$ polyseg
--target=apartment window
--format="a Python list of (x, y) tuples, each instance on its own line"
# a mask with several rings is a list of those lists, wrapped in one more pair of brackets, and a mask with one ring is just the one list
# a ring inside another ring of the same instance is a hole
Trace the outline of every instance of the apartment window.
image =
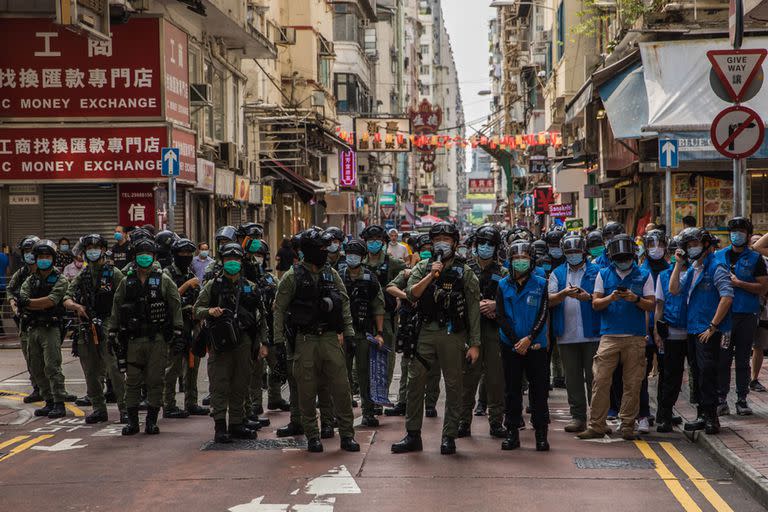
[(337, 100), (337, 112), (371, 112), (371, 95), (355, 74), (339, 73), (334, 75), (334, 94)]
[(398, 61), (396, 56), (394, 56), (390, 58), (391, 68), (391, 73), (396, 74), (398, 70)]
[(225, 82), (223, 73), (217, 70), (213, 70), (212, 85), (212, 92), (213, 114), (210, 119), (209, 132), (214, 140), (224, 140), (225, 132), (226, 112), (225, 93)]
[(240, 122), (239, 124), (240, 116), (239, 91), (239, 83), (237, 78), (233, 76), (232, 83), (231, 114), (233, 118), (231, 126), (233, 130), (232, 136), (229, 138), (238, 146), (240, 142)]
[(429, 45), (425, 44), (421, 44), (423, 45), (420, 45), (420, 54), (424, 57), (426, 57), (428, 55), (429, 51)]
[(364, 53), (369, 56), (373, 56), (377, 54), (377, 37), (375, 28), (368, 28), (364, 30), (364, 43), (363, 45)]
[(564, 4), (565, 3), (561, 2), (558, 7), (557, 12), (557, 58), (558, 62), (564, 55), (564, 51), (565, 31), (566, 31), (565, 24), (565, 19)]
[(420, 68), (420, 75), (429, 75), (430, 71), (430, 66), (426, 65), (420, 65), (419, 70)]
[(334, 41), (350, 41), (360, 43), (361, 38), (360, 31), (360, 24), (358, 16), (354, 13), (350, 12), (335, 12), (333, 19)]
[[(189, 84), (195, 84), (200, 82), (200, 55), (195, 51), (190, 50), (188, 54), (189, 76)], [(196, 112), (191, 108), (190, 119), (191, 126), (193, 130), (198, 131), (199, 121), (199, 110)]]
[(419, 13), (423, 15), (428, 15), (432, 13), (432, 11), (429, 0), (421, 0), (419, 3)]
[[(208, 107), (201, 109), (203, 113), (203, 122), (205, 137), (209, 138), (213, 138), (213, 107)], [(213, 84), (213, 66), (210, 60), (205, 59), (203, 66), (203, 74), (204, 82), (208, 84)]]
[(331, 69), (332, 59), (325, 57), (320, 57), (318, 65), (318, 81), (326, 90), (330, 90), (331, 84)]

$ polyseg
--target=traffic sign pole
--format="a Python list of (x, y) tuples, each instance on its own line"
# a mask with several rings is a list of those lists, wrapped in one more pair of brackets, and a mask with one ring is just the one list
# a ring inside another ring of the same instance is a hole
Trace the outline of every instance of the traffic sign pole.
[(666, 166), (665, 171), (665, 221), (667, 233), (670, 236), (672, 232), (672, 187), (671, 168)]
[(168, 178), (168, 195), (167, 193), (168, 201), (167, 229), (173, 232), (175, 219), (174, 210), (176, 200), (175, 196), (176, 192), (175, 176), (171, 174)]

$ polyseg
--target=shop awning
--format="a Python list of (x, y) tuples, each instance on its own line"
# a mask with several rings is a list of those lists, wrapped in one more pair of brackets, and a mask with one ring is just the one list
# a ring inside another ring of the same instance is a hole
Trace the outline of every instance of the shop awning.
[[(640, 43), (640, 47), (645, 84), (648, 98), (648, 121), (642, 132), (663, 132), (708, 131), (715, 116), (730, 104), (720, 98), (714, 93), (710, 84), (710, 75), (711, 65), (706, 55), (708, 50), (723, 50), (730, 49), (728, 39), (717, 39), (670, 41)], [(763, 87), (754, 98), (743, 103), (747, 106), (761, 113), (768, 111), (768, 87)], [(744, 38), (743, 49), (760, 49), (768, 47), (768, 37), (756, 37)]]
[(572, 122), (576, 117), (582, 113), (587, 104), (591, 102), (593, 94), (593, 85), (592, 80), (590, 77), (582, 86), (571, 101), (566, 105), (565, 116), (565, 123), (568, 124)]
[(643, 67), (640, 63), (636, 63), (599, 86), (599, 92), (615, 139), (636, 139), (653, 136), (655, 134), (643, 132), (641, 128), (648, 122), (648, 99), (643, 71)]
[(263, 159), (261, 162), (262, 170), (287, 181), (292, 185), (302, 201), (308, 203), (311, 199), (317, 195), (325, 192), (325, 189), (317, 185), (311, 181), (297, 173), (278, 160), (272, 159)]

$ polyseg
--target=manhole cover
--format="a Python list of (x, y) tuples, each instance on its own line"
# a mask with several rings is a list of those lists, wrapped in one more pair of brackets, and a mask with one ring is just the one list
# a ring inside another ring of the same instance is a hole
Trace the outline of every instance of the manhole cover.
[(580, 469), (655, 469), (655, 461), (643, 458), (574, 458), (575, 465)]
[(248, 450), (271, 450), (294, 449), (306, 449), (307, 444), (305, 439), (297, 440), (290, 437), (285, 439), (267, 439), (245, 440), (235, 440), (230, 444), (215, 443), (211, 441), (204, 443), (201, 448), (201, 451), (225, 451)]

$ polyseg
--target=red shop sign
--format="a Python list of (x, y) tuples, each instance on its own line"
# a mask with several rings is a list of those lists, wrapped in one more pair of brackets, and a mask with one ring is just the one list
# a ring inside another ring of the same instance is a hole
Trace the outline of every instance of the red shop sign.
[(125, 183), (119, 185), (119, 223), (123, 226), (138, 226), (155, 223), (155, 204), (154, 185), (142, 183)]
[[(160, 54), (160, 20), (156, 18), (133, 18), (128, 23), (111, 26), (112, 41), (100, 41), (79, 35), (45, 19), (7, 18), (0, 19), (0, 47), (14, 50), (0, 52), (0, 118), (39, 119), (77, 118), (81, 120), (112, 118), (161, 118), (163, 114), (162, 73)], [(175, 56), (186, 50), (186, 39), (178, 42), (180, 30), (166, 23), (166, 38), (174, 37)], [(180, 109), (169, 118), (188, 123), (188, 106), (184, 118)], [(167, 71), (166, 82), (180, 73), (172, 64)], [(182, 101), (174, 96), (171, 100)], [(166, 56), (167, 65), (171, 57)]]
[(356, 176), (357, 170), (356, 153), (353, 151), (342, 151), (339, 158), (340, 166), (340, 187), (356, 187)]
[[(160, 149), (168, 145), (169, 128), (165, 125), (138, 127), (104, 127), (82, 126), (33, 128), (6, 126), (0, 126), (0, 181), (47, 181), (70, 180), (97, 181), (132, 180), (161, 180)], [(183, 165), (180, 180), (195, 183), (195, 173), (189, 174), (189, 167)]]
[(165, 73), (164, 77), (165, 85), (165, 115), (167, 119), (189, 127), (190, 119), (189, 92), (188, 47), (188, 34), (167, 21), (163, 21), (163, 28)]
[(197, 162), (196, 147), (196, 137), (195, 133), (190, 132), (174, 127), (172, 129), (172, 147), (177, 147), (180, 151), (180, 174), (179, 179), (195, 183), (197, 178), (196, 167)]

